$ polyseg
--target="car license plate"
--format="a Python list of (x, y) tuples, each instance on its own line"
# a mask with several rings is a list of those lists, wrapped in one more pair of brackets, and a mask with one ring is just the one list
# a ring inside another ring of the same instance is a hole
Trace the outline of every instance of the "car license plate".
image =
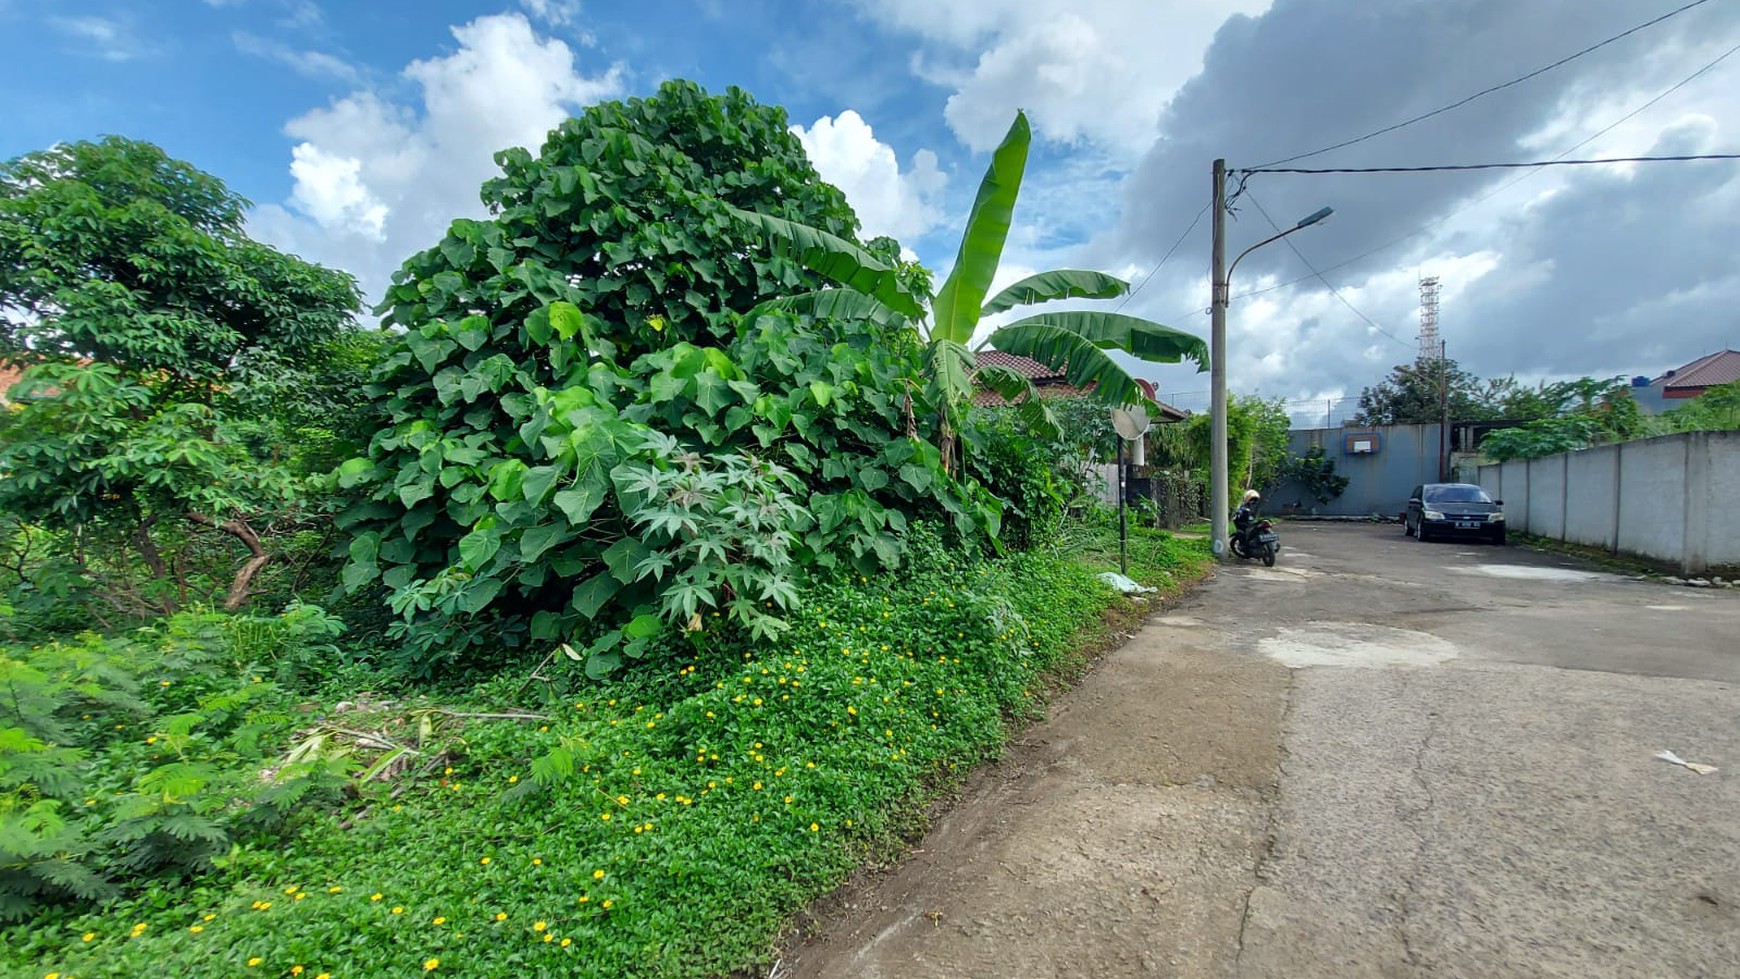
[(1456, 526), (1460, 529), (1476, 529), (1480, 527), (1480, 521), (1457, 521)]

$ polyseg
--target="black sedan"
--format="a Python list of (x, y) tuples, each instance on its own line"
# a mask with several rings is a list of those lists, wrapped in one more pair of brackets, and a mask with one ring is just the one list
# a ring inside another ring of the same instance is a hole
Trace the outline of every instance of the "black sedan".
[(1416, 537), (1423, 542), (1433, 538), (1459, 536), (1482, 538), (1496, 544), (1504, 544), (1506, 535), (1506, 524), (1501, 500), (1494, 500), (1478, 485), (1459, 483), (1438, 483), (1416, 486), (1412, 491), (1403, 520), (1405, 534)]

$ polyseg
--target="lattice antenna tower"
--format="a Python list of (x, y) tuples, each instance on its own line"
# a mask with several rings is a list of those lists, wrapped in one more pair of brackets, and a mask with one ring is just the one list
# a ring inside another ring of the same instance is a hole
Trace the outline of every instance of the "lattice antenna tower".
[(1440, 279), (1436, 276), (1426, 276), (1419, 280), (1420, 302), (1419, 357), (1423, 360), (1437, 360), (1441, 355), (1439, 326)]

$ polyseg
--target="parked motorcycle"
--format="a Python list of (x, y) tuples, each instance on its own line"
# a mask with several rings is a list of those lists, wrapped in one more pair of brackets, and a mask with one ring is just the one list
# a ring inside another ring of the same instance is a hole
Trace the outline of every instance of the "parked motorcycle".
[(1279, 535), (1274, 531), (1271, 520), (1260, 519), (1247, 529), (1233, 533), (1229, 541), (1230, 548), (1235, 555), (1244, 559), (1261, 559), (1266, 567), (1274, 567), (1279, 548)]

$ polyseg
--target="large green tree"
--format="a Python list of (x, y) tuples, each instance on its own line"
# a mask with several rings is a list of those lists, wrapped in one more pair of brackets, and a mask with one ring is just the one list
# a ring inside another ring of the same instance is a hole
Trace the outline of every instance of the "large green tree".
[(146, 143), (111, 137), (27, 154), (0, 167), (0, 356), (26, 369), (9, 394), (15, 408), (0, 417), (0, 511), (64, 534), (73, 557), (88, 572), (109, 574), (124, 554), (145, 571), (144, 583), (120, 573), (103, 591), (118, 606), (140, 611), (167, 611), (191, 596), (187, 565), (172, 550), (215, 532), (246, 553), (221, 560), (234, 566), (223, 602), (233, 608), (248, 600), (255, 575), (272, 559), (256, 519), (293, 503), (297, 493), (291, 435), (298, 426), (321, 426), (344, 405), (344, 365), (360, 347), (351, 325), (357, 299), (352, 279), (252, 241), (243, 230), (247, 203), (218, 180)]
[(1200, 338), (1136, 317), (1089, 309), (1039, 313), (995, 328), (973, 345), (984, 318), (1019, 307), (1057, 300), (1114, 298), (1128, 291), (1128, 284), (1110, 275), (1090, 270), (1053, 270), (1032, 275), (987, 298), (1004, 250), (1028, 157), (1032, 134), (1025, 114), (1019, 112), (993, 156), (967, 218), (955, 262), (935, 296), (917, 291), (875, 256), (819, 228), (808, 227), (776, 214), (741, 214), (758, 225), (776, 242), (776, 254), (790, 255), (844, 288), (779, 298), (772, 306), (821, 311), (914, 329), (925, 343), (925, 398), (940, 413), (940, 447), (948, 466), (972, 391), (982, 385), (1019, 404), (1026, 421), (1052, 434), (1058, 430), (1054, 419), (1028, 377), (1001, 365), (979, 366), (973, 352), (987, 348), (1031, 358), (1065, 374), (1067, 382), (1110, 406), (1147, 403), (1146, 391), (1107, 351), (1120, 350), (1146, 361), (1175, 363), (1188, 357), (1205, 370), (1209, 351)]
[(1437, 424), (1443, 419), (1443, 399), (1447, 398), (1452, 421), (1475, 421), (1496, 417), (1488, 391), (1476, 376), (1460, 368), (1454, 359), (1421, 356), (1411, 365), (1396, 365), (1384, 380), (1363, 390), (1359, 399), (1359, 409), (1350, 421), (1358, 425)]
[(839, 191), (818, 179), (782, 112), (734, 89), (715, 97), (686, 82), (668, 82), (651, 98), (596, 104), (555, 129), (537, 155), (517, 148), (497, 155), (504, 174), (483, 187), (492, 220), (455, 222), (438, 246), (415, 256), (397, 273), (382, 308), (387, 321), (406, 329), (403, 345), (386, 360), (373, 388), (387, 420), (366, 454), (343, 465), (340, 479), (361, 497), (345, 519), (353, 535), (347, 585), (386, 591), (417, 667), (432, 668), (479, 645), (590, 641), (589, 667), (599, 673), (646, 652), (666, 630), (712, 629), (715, 616), (762, 635), (778, 631), (799, 571), (813, 565), (895, 565), (909, 514), (949, 517), (969, 536), (996, 533), (999, 507), (981, 488), (950, 477), (906, 393), (919, 370), (918, 347), (896, 327), (813, 308), (740, 315), (772, 297), (816, 289), (822, 282), (790, 258), (762, 253), (749, 213), (767, 212), (846, 242), (881, 278), (923, 285), (923, 270), (898, 266), (895, 242), (855, 243), (856, 219)]

